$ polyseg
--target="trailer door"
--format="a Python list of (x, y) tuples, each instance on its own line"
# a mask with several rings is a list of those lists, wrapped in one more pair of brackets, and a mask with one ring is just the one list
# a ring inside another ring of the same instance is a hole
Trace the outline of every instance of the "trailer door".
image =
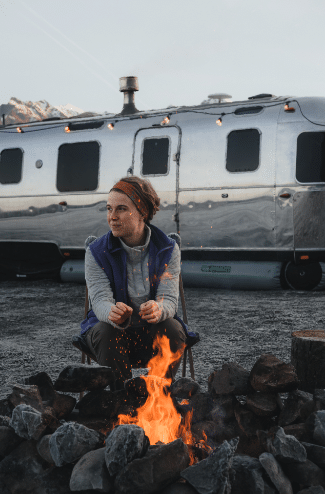
[(166, 234), (179, 231), (178, 220), (178, 172), (180, 149), (181, 137), (179, 129), (173, 126), (167, 126), (169, 127), (141, 129), (135, 134), (133, 161), (133, 174), (149, 180), (157, 192), (161, 200), (160, 209), (153, 220), (153, 224), (163, 230)]

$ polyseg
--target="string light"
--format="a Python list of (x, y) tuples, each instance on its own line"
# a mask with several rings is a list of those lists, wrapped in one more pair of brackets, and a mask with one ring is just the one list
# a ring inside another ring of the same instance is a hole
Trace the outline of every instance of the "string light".
[(112, 123), (110, 123), (107, 125), (108, 129), (113, 130), (114, 128), (114, 124)]
[(19, 127), (16, 128), (18, 133), (24, 133), (23, 129)]
[(225, 113), (221, 113), (221, 117), (220, 118), (216, 120), (216, 124), (220, 126), (222, 126), (222, 116), (226, 115)]
[(293, 107), (289, 107), (289, 104), (287, 104), (284, 106), (284, 110), (287, 112), (295, 112), (295, 108)]
[(65, 132), (68, 133), (70, 133), (70, 127), (68, 126), (65, 127)]
[(163, 120), (162, 122), (161, 120), (161, 125), (164, 125), (169, 123), (170, 122), (170, 118), (171, 116), (169, 113)]

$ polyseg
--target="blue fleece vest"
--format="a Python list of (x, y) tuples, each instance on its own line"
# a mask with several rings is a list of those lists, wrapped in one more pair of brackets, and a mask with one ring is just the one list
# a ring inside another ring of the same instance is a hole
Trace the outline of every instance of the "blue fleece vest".
[[(108, 277), (115, 301), (120, 302), (129, 303), (129, 299), (127, 287), (127, 255), (120, 243), (118, 238), (114, 237), (110, 230), (109, 232), (91, 243), (89, 247), (93, 256), (98, 264), (104, 271)], [(164, 234), (161, 230), (150, 224), (151, 234), (149, 245), (149, 263), (150, 299), (155, 300), (158, 287), (162, 275), (171, 258), (175, 243), (176, 242)], [(93, 310), (89, 310), (87, 317), (81, 324), (81, 335), (99, 322)]]

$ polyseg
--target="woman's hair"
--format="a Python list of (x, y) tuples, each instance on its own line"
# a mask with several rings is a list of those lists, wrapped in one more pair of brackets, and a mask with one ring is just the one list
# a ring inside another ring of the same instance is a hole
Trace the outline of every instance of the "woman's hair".
[[(145, 222), (149, 224), (153, 217), (159, 209), (160, 203), (160, 199), (157, 194), (155, 190), (151, 184), (149, 180), (142, 179), (136, 176), (129, 176), (119, 179), (122, 181), (131, 185), (142, 201), (144, 201), (147, 207), (149, 212)], [(117, 188), (113, 187), (111, 191), (122, 191)]]

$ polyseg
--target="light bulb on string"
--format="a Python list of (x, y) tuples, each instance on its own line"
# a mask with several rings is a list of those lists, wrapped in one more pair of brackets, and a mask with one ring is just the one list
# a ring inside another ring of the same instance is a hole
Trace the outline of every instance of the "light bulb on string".
[(222, 117), (226, 114), (222, 113), (220, 118), (216, 120), (216, 124), (219, 126), (222, 126)]
[(65, 127), (65, 132), (68, 133), (70, 132), (70, 127), (68, 126)]
[(24, 133), (23, 129), (19, 127), (16, 128), (16, 129), (18, 133)]
[(113, 130), (114, 128), (114, 124), (112, 123), (110, 123), (107, 125), (108, 129)]
[(170, 114), (168, 114), (163, 120), (162, 122), (161, 120), (161, 125), (165, 125), (169, 123), (170, 121)]
[(290, 107), (288, 103), (286, 105), (285, 103), (284, 110), (287, 112), (295, 112), (295, 108), (294, 107)]

